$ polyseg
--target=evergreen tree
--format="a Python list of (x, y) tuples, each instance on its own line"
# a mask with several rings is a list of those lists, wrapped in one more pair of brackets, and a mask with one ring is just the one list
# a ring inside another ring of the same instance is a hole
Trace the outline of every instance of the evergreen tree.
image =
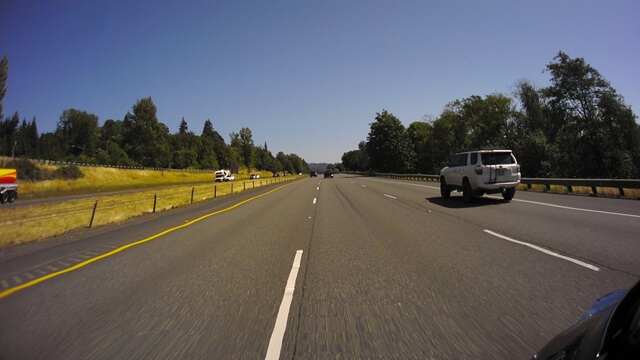
[(6, 94), (7, 90), (7, 86), (6, 82), (8, 77), (8, 59), (6, 55), (0, 62), (0, 122), (4, 118), (3, 109), (3, 99)]
[(188, 130), (188, 126), (186, 121), (185, 120), (183, 116), (179, 126), (179, 134), (187, 134)]
[(133, 114), (127, 113), (123, 122), (124, 127), (123, 136), (125, 147), (124, 149), (130, 158), (143, 166), (165, 168), (169, 167), (171, 160), (171, 154), (167, 139), (169, 132), (168, 127), (157, 120), (157, 109), (151, 98), (151, 97), (138, 100), (133, 107)]

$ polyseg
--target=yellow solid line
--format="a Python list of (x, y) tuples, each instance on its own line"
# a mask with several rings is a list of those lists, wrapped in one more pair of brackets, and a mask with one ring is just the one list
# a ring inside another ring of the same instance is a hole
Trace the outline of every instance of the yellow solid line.
[(0, 293), (0, 299), (7, 297), (18, 291), (22, 290), (63, 274), (76, 270), (102, 259), (116, 254), (124, 250), (155, 239), (174, 231), (184, 228), (209, 217), (217, 215), (233, 209), (239, 206), (274, 192), (293, 183), (289, 183), (278, 187), (265, 193), (242, 201), (227, 208), (205, 215), (186, 223), (166, 230), (146, 238), (123, 246), (96, 257), (92, 258), (60, 271), (55, 272), (33, 280), (23, 284), (6, 290)]

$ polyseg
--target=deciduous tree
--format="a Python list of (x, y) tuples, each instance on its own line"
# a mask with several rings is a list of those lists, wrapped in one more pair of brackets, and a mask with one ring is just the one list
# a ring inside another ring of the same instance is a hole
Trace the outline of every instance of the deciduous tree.
[(383, 109), (382, 113), (377, 113), (376, 117), (374, 122), (370, 124), (370, 131), (367, 140), (366, 149), (370, 159), (372, 167), (378, 172), (401, 173), (406, 172), (412, 169), (415, 156), (412, 148), (405, 128), (397, 117)]

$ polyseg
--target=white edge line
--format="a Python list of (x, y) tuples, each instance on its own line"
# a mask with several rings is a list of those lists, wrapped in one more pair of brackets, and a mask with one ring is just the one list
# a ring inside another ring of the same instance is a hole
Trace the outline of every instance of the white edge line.
[(555, 257), (566, 260), (594, 271), (599, 271), (599, 268), (590, 264), (568, 257), (548, 250), (541, 247), (524, 242), (516, 240), (500, 234), (494, 232), (486, 229), (483, 231), (489, 234), (511, 242), (532, 248), (533, 249)]
[(640, 215), (637, 215), (621, 213), (612, 212), (597, 210), (578, 208), (559, 205), (551, 204), (527, 200), (518, 199), (514, 199), (511, 201), (517, 201), (527, 203), (540, 205), (553, 207), (563, 209), (573, 210), (580, 211), (597, 213), (611, 215), (622, 216), (629, 217), (640, 218)]
[(392, 199), (398, 199), (396, 197), (386, 194), (384, 194), (384, 196)]
[(314, 198), (313, 200), (313, 204), (316, 204), (317, 198)]
[(269, 344), (266, 355), (265, 360), (277, 360), (280, 356), (282, 344), (287, 323), (289, 310), (293, 299), (293, 294), (295, 289), (295, 285), (301, 261), (303, 250), (298, 250), (295, 255), (292, 268), (288, 278), (282, 302), (281, 303), (272, 335)]

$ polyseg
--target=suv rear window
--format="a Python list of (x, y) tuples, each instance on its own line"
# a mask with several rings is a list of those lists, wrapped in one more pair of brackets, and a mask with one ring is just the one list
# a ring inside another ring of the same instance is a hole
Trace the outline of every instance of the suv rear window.
[(493, 152), (489, 153), (481, 153), (482, 165), (499, 165), (514, 164), (515, 162), (513, 157), (512, 157), (510, 152)]

